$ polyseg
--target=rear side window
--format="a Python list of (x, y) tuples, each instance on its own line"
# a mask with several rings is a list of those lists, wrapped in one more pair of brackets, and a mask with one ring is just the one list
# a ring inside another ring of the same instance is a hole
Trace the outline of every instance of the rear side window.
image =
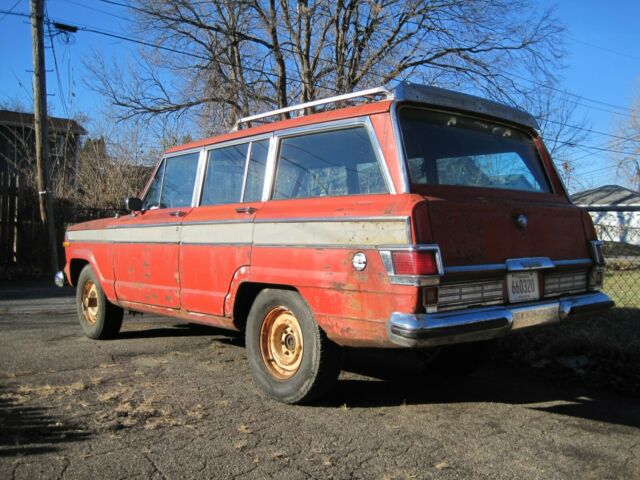
[(388, 193), (381, 169), (367, 130), (363, 126), (345, 129), (307, 134), (282, 139), (280, 145), (278, 167), (273, 198), (280, 199)]
[(209, 205), (235, 203), (239, 202), (241, 196), (244, 173), (249, 144), (243, 144), (220, 148), (209, 151), (205, 176), (205, 181), (202, 194), (201, 205)]
[(400, 121), (406, 157), (412, 185), (453, 185), (505, 189), (538, 192), (549, 192), (550, 188), (542, 167), (536, 147), (531, 137), (518, 129), (484, 120), (451, 113), (434, 112), (411, 108), (402, 108), (400, 112)]

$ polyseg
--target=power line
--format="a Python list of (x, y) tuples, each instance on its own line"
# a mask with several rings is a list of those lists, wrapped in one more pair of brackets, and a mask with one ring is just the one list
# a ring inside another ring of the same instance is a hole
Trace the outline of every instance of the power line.
[[(52, 55), (53, 55), (55, 71), (57, 80), (58, 89), (60, 93), (61, 100), (61, 104), (67, 118), (69, 117), (69, 111), (66, 98), (64, 92), (61, 79), (60, 74), (55, 47), (54, 37), (51, 29), (51, 25), (49, 21), (47, 21), (46, 24), (51, 45)], [(48, 11), (45, 5), (45, 13), (48, 20)]]
[(640, 57), (632, 55), (618, 51), (605, 47), (599, 46), (576, 38), (568, 35), (565, 35), (570, 41), (594, 48), (613, 54), (632, 59), (636, 60), (640, 60)]
[(640, 137), (638, 138), (625, 137), (600, 131), (563, 122), (550, 119), (546, 119), (545, 121), (551, 123), (559, 125), (565, 125), (578, 130), (614, 138), (619, 139), (623, 141), (636, 142), (640, 142)]
[(12, 13), (13, 13), (13, 10), (17, 7), (21, 0), (17, 0), (13, 5), (8, 11), (3, 11), (4, 14), (1, 18), (0, 16), (0, 21), (4, 20), (4, 18), (5, 18)]
[(79, 2), (72, 0), (64, 0), (68, 3), (99, 13), (117, 18), (123, 20), (130, 22), (132, 21), (132, 19), (104, 10), (89, 6), (84, 3)]
[[(199, 54), (161, 45), (154, 44), (131, 36), (126, 37), (122, 35), (78, 24), (77, 26), (78, 30), (118, 39), (124, 41), (183, 55), (208, 61), (211, 58)], [(624, 151), (581, 144), (570, 142), (558, 141), (557, 143), (571, 147), (580, 147), (591, 150), (629, 155), (633, 155), (633, 153)], [(622, 137), (581, 127), (575, 125), (567, 124), (571, 127), (624, 140), (636, 141), (637, 140)], [(258, 73), (264, 73), (264, 70), (250, 67), (244, 67), (245, 70), (252, 71)], [(218, 63), (229, 66), (235, 66), (231, 63), (218, 59)], [(108, 3), (123, 6), (128, 6), (109, 0), (99, 0)], [(5, 13), (9, 14), (26, 17), (30, 16), (27, 14), (23, 14), (10, 12)], [(290, 81), (296, 82), (302, 85), (304, 82), (300, 80), (291, 78)], [(336, 88), (326, 87), (329, 90), (340, 94)], [(330, 60), (320, 58), (320, 60), (336, 63)], [(130, 6), (133, 9), (140, 10), (139, 8)], [(561, 123), (554, 121), (550, 121), (554, 123)]]

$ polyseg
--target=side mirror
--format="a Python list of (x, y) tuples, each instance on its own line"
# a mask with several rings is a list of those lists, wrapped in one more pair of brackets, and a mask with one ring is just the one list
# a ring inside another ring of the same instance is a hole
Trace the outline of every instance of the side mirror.
[(130, 197), (125, 200), (125, 209), (131, 212), (137, 211), (141, 211), (143, 206), (142, 201), (140, 198), (134, 197)]

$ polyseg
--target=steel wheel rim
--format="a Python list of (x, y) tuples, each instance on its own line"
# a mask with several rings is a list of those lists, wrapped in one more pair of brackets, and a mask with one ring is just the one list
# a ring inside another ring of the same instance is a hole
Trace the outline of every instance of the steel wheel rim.
[(87, 281), (83, 287), (82, 300), (82, 309), (84, 320), (88, 325), (93, 325), (97, 322), (99, 306), (98, 305), (98, 289), (96, 284), (91, 281)]
[(292, 377), (300, 369), (304, 347), (301, 327), (295, 315), (285, 307), (276, 307), (266, 315), (261, 327), (260, 336), (260, 348), (263, 362), (269, 372), (273, 377), (284, 380)]

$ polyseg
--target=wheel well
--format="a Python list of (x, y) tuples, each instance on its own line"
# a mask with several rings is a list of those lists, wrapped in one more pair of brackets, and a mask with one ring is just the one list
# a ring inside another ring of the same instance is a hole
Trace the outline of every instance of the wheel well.
[(233, 308), (233, 323), (240, 331), (244, 331), (248, 315), (254, 300), (261, 291), (268, 288), (284, 290), (297, 291), (297, 289), (288, 285), (262, 283), (244, 282), (239, 287), (236, 293)]
[(70, 280), (72, 285), (76, 285), (80, 274), (85, 265), (89, 264), (88, 260), (80, 259), (72, 259), (70, 262)]

